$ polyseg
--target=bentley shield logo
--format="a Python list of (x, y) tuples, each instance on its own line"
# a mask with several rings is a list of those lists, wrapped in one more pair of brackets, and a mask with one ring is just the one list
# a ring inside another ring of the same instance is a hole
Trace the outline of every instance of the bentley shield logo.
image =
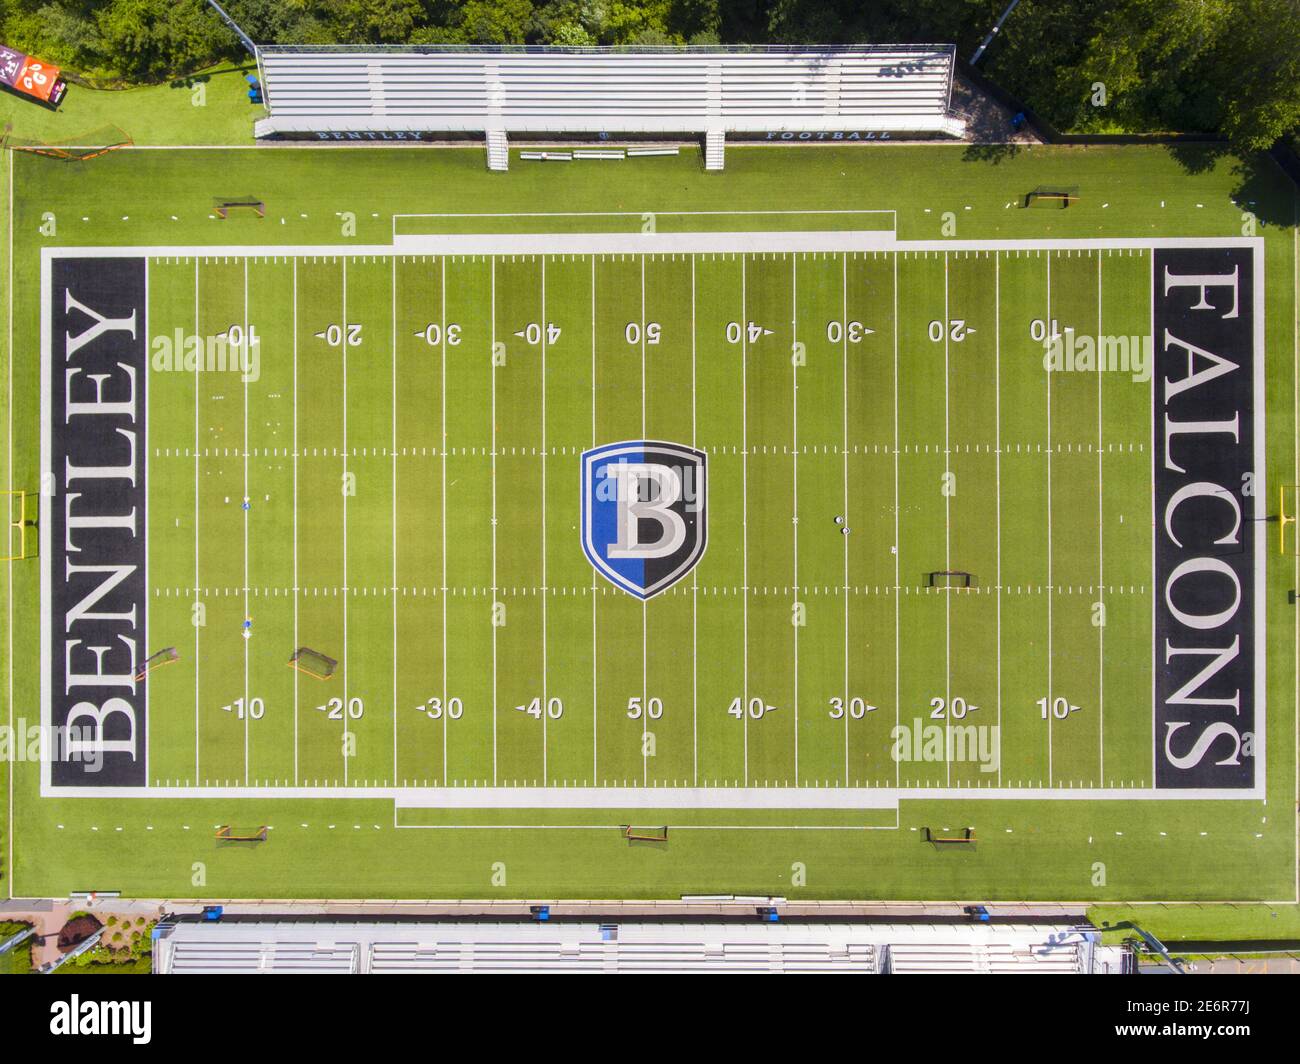
[(642, 600), (660, 593), (685, 576), (702, 557), (706, 543), (706, 501), (705, 454), (680, 444), (651, 441), (624, 441), (595, 448), (582, 454), (582, 532), (584, 552), (595, 569), (610, 582)]

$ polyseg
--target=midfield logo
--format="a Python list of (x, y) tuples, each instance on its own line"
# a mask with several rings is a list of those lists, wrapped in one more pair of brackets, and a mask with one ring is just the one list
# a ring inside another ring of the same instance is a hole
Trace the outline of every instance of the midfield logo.
[(644, 601), (667, 589), (691, 571), (705, 552), (706, 540), (705, 454), (680, 444), (651, 441), (624, 441), (595, 448), (582, 454), (582, 538), (584, 551), (594, 568), (610, 582)]

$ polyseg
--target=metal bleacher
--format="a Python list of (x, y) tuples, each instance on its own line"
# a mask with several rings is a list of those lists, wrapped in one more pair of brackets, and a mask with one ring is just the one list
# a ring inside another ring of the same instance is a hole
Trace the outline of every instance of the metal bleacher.
[(255, 124), (257, 137), (310, 135), (325, 140), (405, 139), (406, 134), (484, 134), (504, 148), (506, 134), (709, 136), (720, 167), (722, 138), (729, 134), (809, 138), (862, 133), (961, 136), (965, 123), (949, 109), (955, 50), (952, 45), (860, 46), (829, 47), (584, 49), (437, 47), (262, 46), (258, 50), (268, 116)]
[(1076, 974), (1082, 971), (1080, 949), (1076, 943), (1053, 948), (1021, 942), (992, 940), (988, 941), (911, 942), (890, 944), (887, 969), (892, 974)]
[(943, 923), (628, 921), (618, 923), (570, 922), (347, 919), (259, 919), (247, 916), (215, 922), (183, 917), (162, 922), (155, 931), (153, 970), (161, 974), (390, 973), (484, 972), (595, 973), (717, 972), (737, 973), (850, 972), (866, 974), (956, 973), (985, 974), (1052, 974), (1121, 970), (1106, 957), (1097, 960), (1099, 935), (1093, 928), (1056, 925)]

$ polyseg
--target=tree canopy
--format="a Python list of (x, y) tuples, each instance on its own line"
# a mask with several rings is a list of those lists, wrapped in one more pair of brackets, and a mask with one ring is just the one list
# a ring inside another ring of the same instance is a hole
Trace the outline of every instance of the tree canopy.
[[(982, 61), (990, 76), (1065, 131), (1221, 131), (1238, 148), (1256, 150), (1300, 129), (1300, 0), (1022, 0)], [(1000, 14), (1006, 0), (458, 0), (226, 0), (224, 6), (254, 39), (266, 43), (421, 43), (428, 44), (677, 45), (691, 43), (782, 43), (955, 42), (967, 58)], [(234, 37), (202, 0), (0, 0), (0, 39), (94, 78), (126, 82), (154, 81), (190, 72), (240, 52)]]

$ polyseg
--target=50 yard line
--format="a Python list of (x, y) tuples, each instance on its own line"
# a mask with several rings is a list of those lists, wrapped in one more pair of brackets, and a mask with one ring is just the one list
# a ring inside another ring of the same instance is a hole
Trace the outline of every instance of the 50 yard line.
[[(598, 686), (597, 663), (597, 576), (593, 568), (592, 579), (592, 728), (592, 786), (599, 786), (598, 765), (598, 717), (597, 706)], [(596, 330), (596, 255), (590, 257), (591, 271), (591, 447), (595, 448), (597, 439)]]
[[(648, 624), (648, 601), (642, 598), (641, 607), (642, 631), (642, 738), (643, 786), (648, 785), (648, 757), (646, 740), (648, 732), (648, 701), (647, 684), (648, 662), (647, 636)], [(646, 356), (645, 333), (645, 272), (646, 258), (643, 254), (640, 261), (640, 330), (641, 380), (641, 434), (643, 440), (646, 436)]]
[[(698, 786), (698, 620), (697, 615), (698, 575), (693, 567), (692, 572), (692, 721), (693, 785)], [(691, 255), (691, 401), (692, 447), (698, 449), (697, 434), (696, 349), (697, 345), (696, 328), (696, 255)]]

